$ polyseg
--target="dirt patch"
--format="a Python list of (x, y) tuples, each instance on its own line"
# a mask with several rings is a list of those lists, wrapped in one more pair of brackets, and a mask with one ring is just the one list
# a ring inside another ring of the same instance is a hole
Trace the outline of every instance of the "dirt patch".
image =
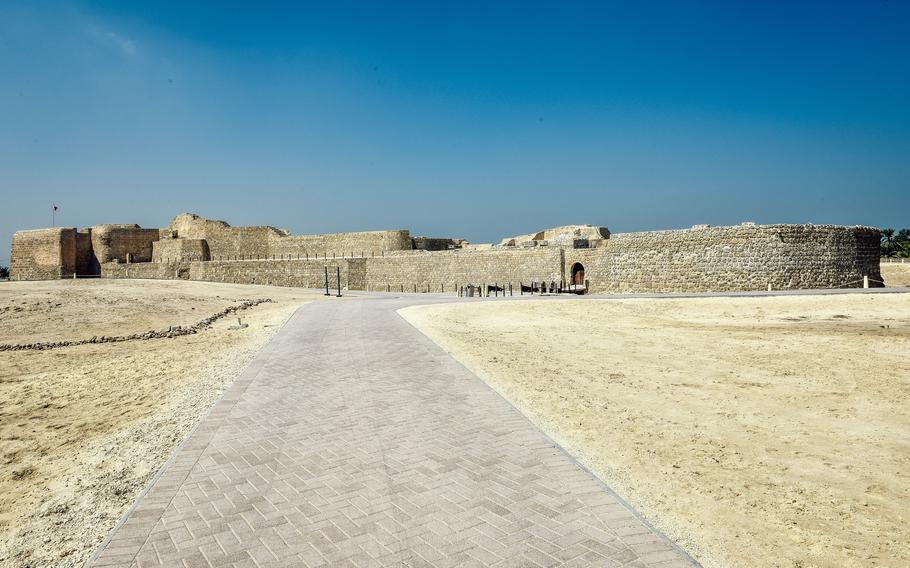
[(910, 446), (907, 435), (910, 430), (910, 294), (851, 295), (794, 297), (496, 302), (407, 308), (401, 314), (486, 380), (706, 566), (906, 566), (910, 560)]
[(904, 264), (892, 263), (881, 263), (881, 274), (887, 287), (910, 287), (910, 262)]
[[(323, 297), (315, 292), (283, 288), (190, 282), (96, 281), (14, 282), (0, 284), (0, 343), (26, 343), (77, 340), (90, 336), (123, 336), (155, 329), (195, 325), (202, 319), (243, 302), (245, 298), (269, 298), (273, 300), (220, 319), (195, 334), (127, 342), (96, 343), (38, 351), (5, 351), (0, 357), (0, 566), (81, 566), (167, 458), (230, 383), (300, 304)], [(234, 330), (239, 316), (249, 327)]]

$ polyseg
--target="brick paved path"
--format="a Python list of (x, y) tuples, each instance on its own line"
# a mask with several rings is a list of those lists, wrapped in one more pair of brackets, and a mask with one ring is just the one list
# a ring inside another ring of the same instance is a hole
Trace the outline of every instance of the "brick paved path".
[(231, 387), (172, 459), (93, 562), (94, 566), (610, 566), (663, 567), (692, 566), (692, 562), (640, 521), (589, 473), (576, 464), (508, 403), (395, 313), (396, 308), (429, 301), (429, 297), (404, 299), (389, 297), (312, 303), (298, 311)]

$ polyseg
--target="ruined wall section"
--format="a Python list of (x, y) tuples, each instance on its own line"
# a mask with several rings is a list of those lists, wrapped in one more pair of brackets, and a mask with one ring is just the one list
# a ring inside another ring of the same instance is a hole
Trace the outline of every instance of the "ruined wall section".
[(438, 251), (442, 251), (460, 247), (460, 243), (464, 241), (460, 239), (444, 238), (437, 238), (421, 236), (412, 237), (412, 248), (415, 250)]
[(591, 292), (681, 292), (766, 290), (769, 284), (774, 290), (846, 287), (861, 287), (864, 274), (879, 281), (879, 231), (873, 228), (812, 225), (745, 225), (731, 227), (705, 227), (686, 230), (615, 234), (594, 249), (566, 249), (564, 278), (569, 280), (572, 263), (581, 261), (584, 265)]
[(99, 264), (115, 261), (124, 262), (150, 262), (152, 258), (152, 244), (159, 239), (159, 229), (144, 229), (134, 224), (108, 224), (93, 226), (90, 231), (92, 248), (95, 258)]
[(555, 247), (539, 247), (532, 249), (457, 250), (432, 252), (422, 251), (387, 253), (381, 257), (369, 258), (366, 264), (366, 289), (376, 291), (415, 291), (426, 291), (428, 285), (431, 292), (454, 291), (455, 285), (510, 284), (516, 286), (533, 281), (558, 281), (563, 270), (562, 261), (562, 249)]
[(173, 219), (168, 228), (170, 234), (182, 239), (202, 239), (207, 242), (211, 259), (264, 259), (269, 257), (269, 240), (272, 235), (280, 235), (285, 234), (271, 226), (232, 227), (223, 221), (206, 219), (197, 215), (188, 213), (179, 215)]
[(44, 280), (72, 276), (76, 263), (75, 246), (76, 228), (51, 228), (33, 230), (19, 231), (14, 234), (11, 255), (11, 280)]
[(283, 256), (298, 257), (333, 256), (339, 257), (344, 256), (371, 257), (389, 251), (411, 250), (412, 242), (408, 230), (393, 230), (391, 231), (375, 231), (312, 235), (290, 236), (282, 234), (274, 234), (269, 236), (269, 256), (279, 258)]

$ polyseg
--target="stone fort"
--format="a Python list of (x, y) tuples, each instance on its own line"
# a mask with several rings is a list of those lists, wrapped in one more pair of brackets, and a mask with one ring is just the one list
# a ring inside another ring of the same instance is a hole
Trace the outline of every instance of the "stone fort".
[(611, 234), (607, 228), (584, 225), (565, 226), (503, 239), (500, 243), (479, 245), (453, 238), (412, 237), (407, 229), (298, 236), (271, 226), (232, 227), (227, 223), (188, 213), (177, 215), (166, 228), (145, 229), (133, 224), (98, 225), (85, 229), (57, 228), (20, 231), (14, 234), (11, 258), (12, 280), (36, 280), (81, 277), (178, 279), (320, 288), (328, 269), (334, 289), (337, 274), (342, 287), (353, 290), (405, 292), (453, 292), (463, 285), (511, 287), (544, 282), (591, 293), (733, 291), (860, 287), (865, 276), (876, 285), (879, 280), (879, 230), (871, 227), (804, 224), (757, 225), (753, 223), (722, 227), (695, 225), (691, 229)]

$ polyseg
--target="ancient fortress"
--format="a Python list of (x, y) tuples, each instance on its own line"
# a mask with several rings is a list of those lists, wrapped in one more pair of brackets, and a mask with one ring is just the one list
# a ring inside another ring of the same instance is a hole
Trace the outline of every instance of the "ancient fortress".
[(297, 236), (271, 226), (237, 227), (191, 214), (180, 214), (164, 229), (144, 229), (135, 224), (99, 225), (87, 229), (61, 228), (20, 231), (14, 235), (11, 262), (12, 280), (35, 280), (80, 277), (181, 279), (321, 288), (327, 268), (334, 288), (336, 273), (340, 273), (341, 286), (353, 290), (408, 292), (452, 292), (464, 285), (526, 286), (533, 282), (574, 284), (590, 293), (631, 292), (746, 291), (754, 290), (858, 287), (866, 275), (874, 283), (881, 279), (879, 271), (879, 232), (876, 228), (823, 225), (757, 225), (749, 223), (728, 227), (694, 226), (690, 229), (618, 234), (611, 234), (606, 228), (587, 225), (565, 226), (503, 240), (499, 245), (472, 245), (461, 239), (414, 237), (406, 230), (380, 231)]

